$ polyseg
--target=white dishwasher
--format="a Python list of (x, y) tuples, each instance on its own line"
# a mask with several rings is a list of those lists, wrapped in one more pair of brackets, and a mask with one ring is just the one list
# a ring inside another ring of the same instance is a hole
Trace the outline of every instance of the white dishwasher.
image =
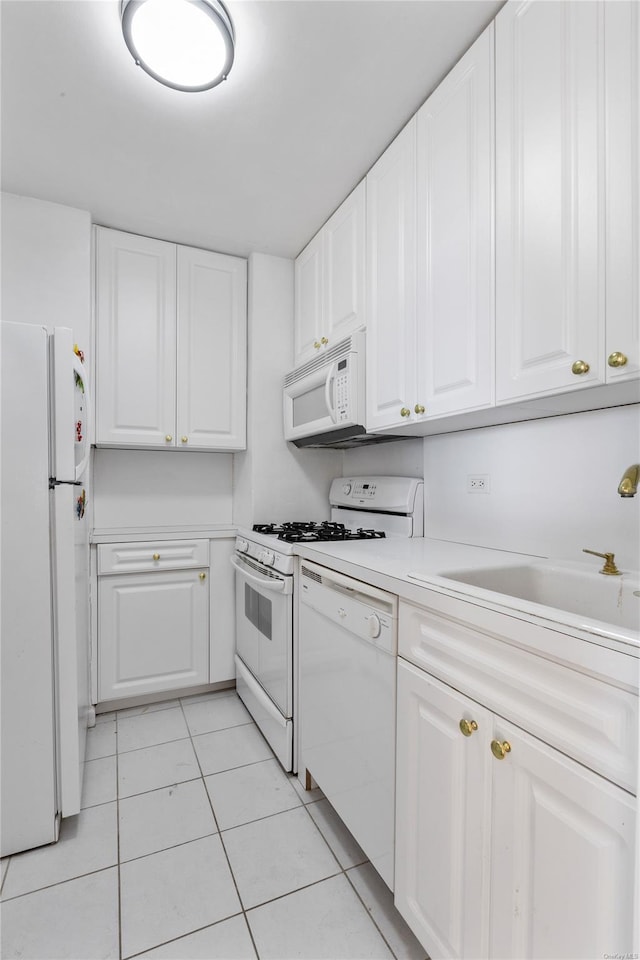
[(395, 736), (396, 708), (397, 597), (308, 561), (301, 561), (299, 605), (300, 750), (301, 766), (317, 783), (388, 886), (393, 890), (394, 876)]

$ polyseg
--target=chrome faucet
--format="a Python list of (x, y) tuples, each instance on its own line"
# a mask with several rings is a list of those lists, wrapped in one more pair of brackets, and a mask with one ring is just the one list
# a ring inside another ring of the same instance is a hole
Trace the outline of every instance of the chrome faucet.
[(622, 497), (634, 497), (637, 492), (638, 484), (640, 477), (640, 464), (634, 464), (627, 468), (618, 486), (618, 494)]

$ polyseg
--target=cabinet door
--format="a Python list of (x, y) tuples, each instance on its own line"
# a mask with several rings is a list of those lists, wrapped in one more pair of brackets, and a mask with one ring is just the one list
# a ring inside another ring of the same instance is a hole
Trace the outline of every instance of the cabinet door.
[(417, 248), (418, 402), (426, 408), (425, 417), (446, 415), (490, 405), (493, 400), (494, 321), (493, 170), (494, 139), (493, 24), (489, 26), (417, 113)]
[[(605, 78), (607, 131), (606, 154), (606, 330), (607, 382), (638, 377), (640, 370), (640, 5), (636, 2), (605, 3)], [(620, 362), (626, 358), (622, 366), (611, 366)]]
[[(396, 853), (395, 904), (431, 957), (461, 957), (478, 958), (487, 956), (489, 894), (488, 879), (488, 856), (490, 809), (490, 758), (486, 746), (491, 728), (491, 714), (466, 697), (405, 662), (398, 659), (396, 803)], [(468, 736), (461, 734), (460, 720), (477, 723), (477, 729)]]
[(149, 446), (175, 446), (175, 396), (176, 374), (175, 313), (176, 280), (175, 248), (173, 244), (102, 228), (96, 228), (96, 329), (97, 336), (96, 393), (96, 440), (98, 444)]
[(189, 570), (140, 574), (107, 576), (99, 578), (98, 615), (98, 682), (99, 700), (103, 701), (175, 689), (209, 682), (209, 590), (208, 575), (205, 571)]
[(323, 228), (323, 334), (331, 344), (352, 333), (364, 323), (365, 265), (365, 180), (359, 185), (332, 216)]
[[(497, 402), (584, 387), (604, 380), (604, 254), (602, 222), (603, 176), (601, 157), (604, 130), (603, 91), (603, 3), (546, 2), (508, 2), (496, 18), (496, 397)], [(589, 367), (572, 367), (579, 360)]]
[(177, 445), (183, 448), (230, 450), (244, 449), (246, 445), (246, 260), (188, 247), (178, 247), (178, 254), (177, 361), (178, 375), (177, 402)]
[[(387, 149), (368, 174), (366, 180), (367, 292), (367, 429), (379, 429), (407, 422), (414, 416), (416, 372), (416, 122), (415, 116)], [(411, 416), (402, 417), (401, 409), (411, 410)]]
[(322, 236), (320, 231), (310, 242), (296, 259), (294, 269), (295, 284), (294, 339), (295, 365), (299, 365), (314, 357), (320, 349), (321, 330), (323, 325), (322, 304)]
[[(513, 726), (496, 717), (493, 736), (502, 743), (506, 739), (512, 748), (502, 761), (492, 758), (493, 793), (490, 957), (495, 958), (581, 958), (623, 955), (632, 950), (633, 934), (635, 819), (635, 800), (630, 794)], [(487, 740), (482, 747), (489, 753)]]

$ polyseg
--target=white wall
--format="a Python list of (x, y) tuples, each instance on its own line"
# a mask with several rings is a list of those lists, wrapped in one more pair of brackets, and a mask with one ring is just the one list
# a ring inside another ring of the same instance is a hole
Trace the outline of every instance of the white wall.
[(282, 379), (293, 365), (293, 261), (261, 254), (252, 254), (249, 259), (248, 334), (248, 450), (234, 456), (234, 520), (242, 526), (256, 522), (278, 522), (295, 519), (325, 519), (329, 517), (328, 495), (331, 479), (342, 474), (342, 453), (330, 450), (300, 450), (284, 440), (282, 410)]
[(128, 527), (146, 527), (160, 531), (163, 526), (232, 523), (232, 455), (201, 452), (95, 449), (94, 454), (94, 525), (97, 530)]
[(344, 451), (343, 460), (343, 476), (364, 476), (377, 475), (400, 476), (422, 478), (424, 474), (423, 439), (407, 439), (388, 443), (368, 445)]
[(73, 329), (75, 339), (89, 359), (91, 320), (91, 220), (89, 212), (57, 204), (5, 193), (0, 195), (2, 243), (2, 320), (39, 324), (47, 327), (66, 326)]
[[(427, 536), (544, 556), (598, 562), (582, 554), (582, 548), (614, 552), (622, 568), (640, 569), (640, 494), (631, 500), (618, 497), (617, 486), (624, 471), (630, 464), (640, 462), (640, 404), (621, 407), (424, 438), (425, 524)], [(467, 493), (468, 475), (489, 475), (490, 492), (484, 495)]]

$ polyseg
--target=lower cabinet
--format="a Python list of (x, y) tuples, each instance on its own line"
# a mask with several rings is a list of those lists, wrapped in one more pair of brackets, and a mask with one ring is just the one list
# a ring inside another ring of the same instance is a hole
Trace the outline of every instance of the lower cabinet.
[(633, 948), (635, 799), (631, 794), (424, 671), (399, 659), (398, 686), (395, 904), (433, 960), (440, 957), (493, 958), (585, 958), (631, 954)]
[(174, 690), (209, 682), (210, 602), (208, 541), (163, 542), (100, 545), (98, 558), (98, 701), (106, 701)]

